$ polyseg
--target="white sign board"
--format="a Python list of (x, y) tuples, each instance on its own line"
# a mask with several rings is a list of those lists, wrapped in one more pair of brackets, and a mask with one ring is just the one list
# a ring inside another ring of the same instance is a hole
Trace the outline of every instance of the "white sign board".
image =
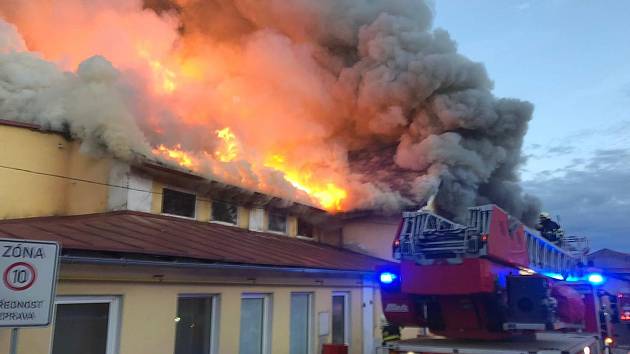
[(0, 239), (0, 327), (21, 327), (46, 326), (50, 324), (52, 318), (58, 262), (59, 246), (54, 242)]

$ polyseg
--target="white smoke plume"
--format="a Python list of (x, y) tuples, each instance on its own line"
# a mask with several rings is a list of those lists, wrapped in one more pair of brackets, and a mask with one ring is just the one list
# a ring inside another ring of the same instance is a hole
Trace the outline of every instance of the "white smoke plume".
[(134, 153), (146, 153), (150, 150), (143, 134), (138, 128), (121, 94), (121, 88), (117, 86), (118, 73), (107, 60), (99, 56), (92, 57), (82, 62), (76, 73), (64, 73), (54, 65), (30, 53), (8, 51), (0, 54), (0, 117), (40, 124), (44, 128), (62, 131), (69, 129), (71, 134), (83, 142), (82, 149), (87, 152), (96, 153), (105, 148), (122, 158), (131, 159)]
[(12, 25), (3, 21), (0, 21), (0, 53), (6, 53), (16, 51), (26, 51), (26, 45), (23, 39), (18, 33), (16, 28)]
[[(519, 100), (495, 98), (485, 67), (461, 55), (446, 31), (432, 28), (432, 7), (423, 0), (186, 0), (106, 1), (68, 0), (59, 5), (42, 0), (10, 1), (0, 4), (0, 39), (0, 114), (6, 118), (37, 122), (55, 128), (66, 125), (76, 137), (104, 146), (125, 159), (137, 152), (146, 155), (153, 145), (179, 146), (198, 160), (197, 169), (213, 178), (301, 200), (304, 196), (286, 176), (299, 172), (349, 191), (341, 209), (373, 208), (394, 209), (422, 206), (433, 194), (440, 212), (461, 219), (467, 207), (493, 201), (528, 223), (533, 221), (538, 205), (536, 199), (522, 194), (518, 179), (522, 140), (532, 115), (533, 105)], [(238, 156), (225, 162), (214, 154), (224, 144), (214, 132), (228, 126), (236, 135)], [(279, 171), (274, 162), (292, 166)], [(23, 51), (26, 47), (42, 56)]]

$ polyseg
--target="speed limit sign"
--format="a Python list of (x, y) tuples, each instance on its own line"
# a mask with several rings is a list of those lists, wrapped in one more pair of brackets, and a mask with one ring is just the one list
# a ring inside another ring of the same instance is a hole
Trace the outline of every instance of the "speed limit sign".
[(59, 245), (53, 242), (0, 239), (0, 274), (3, 278), (0, 282), (0, 327), (13, 327), (46, 326), (51, 322), (58, 263)]
[(22, 291), (27, 289), (31, 287), (35, 281), (36, 277), (36, 272), (34, 267), (30, 263), (24, 262), (15, 262), (5, 269), (3, 276), (3, 280), (5, 285), (10, 289), (16, 291)]

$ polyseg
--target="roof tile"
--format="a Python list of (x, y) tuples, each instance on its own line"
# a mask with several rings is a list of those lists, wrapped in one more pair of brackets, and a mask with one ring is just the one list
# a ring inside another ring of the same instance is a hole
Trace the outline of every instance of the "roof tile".
[(59, 241), (65, 250), (109, 252), (189, 258), (213, 262), (342, 270), (374, 271), (379, 267), (390, 263), (384, 260), (323, 244), (270, 233), (255, 232), (240, 228), (213, 223), (195, 221), (176, 217), (129, 211), (119, 211), (106, 213), (72, 216), (56, 216), (6, 220), (0, 221), (0, 237)]

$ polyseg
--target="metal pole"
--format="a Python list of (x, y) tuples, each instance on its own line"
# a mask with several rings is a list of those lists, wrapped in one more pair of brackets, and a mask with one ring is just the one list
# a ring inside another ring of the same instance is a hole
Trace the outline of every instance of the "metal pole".
[(10, 349), (9, 354), (17, 354), (17, 350), (18, 336), (19, 335), (18, 328), (12, 328), (11, 333), (10, 345)]

